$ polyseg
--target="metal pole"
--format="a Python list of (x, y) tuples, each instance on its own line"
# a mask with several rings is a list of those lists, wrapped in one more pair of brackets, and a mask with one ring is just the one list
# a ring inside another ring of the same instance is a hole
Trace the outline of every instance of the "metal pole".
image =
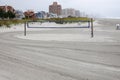
[(26, 21), (24, 24), (24, 36), (26, 36)]
[(88, 28), (90, 28), (90, 21), (88, 21)]
[(91, 17), (91, 38), (95, 37), (94, 36), (93, 29), (93, 19)]

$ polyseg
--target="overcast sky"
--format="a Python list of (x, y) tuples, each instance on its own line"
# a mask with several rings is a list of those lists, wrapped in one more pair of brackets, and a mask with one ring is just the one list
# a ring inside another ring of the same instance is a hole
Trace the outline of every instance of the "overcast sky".
[(43, 10), (48, 12), (48, 6), (54, 2), (55, 1), (62, 5), (62, 8), (72, 8), (82, 11), (80, 12), (84, 12), (86, 13), (95, 15), (103, 17), (109, 17), (120, 18), (120, 0), (0, 0), (0, 5), (5, 5), (5, 4), (13, 6), (16, 9), (22, 10), (24, 11), (30, 9), (34, 10), (35, 11), (43, 11)]

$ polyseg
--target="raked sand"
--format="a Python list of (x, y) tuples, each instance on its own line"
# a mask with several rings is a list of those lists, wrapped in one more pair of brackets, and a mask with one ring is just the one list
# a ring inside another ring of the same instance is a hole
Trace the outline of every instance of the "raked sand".
[[(80, 29), (78, 28), (76, 32), (78, 33), (74, 34), (73, 32), (73, 34), (65, 32), (64, 34), (53, 33), (51, 34), (52, 33), (46, 34), (48, 33), (42, 33), (42, 35), (39, 31), (47, 31), (56, 30), (61, 30), (61, 31), (64, 29), (59, 29), (47, 28), (49, 29), (43, 28), (27, 28), (27, 32), (32, 31), (38, 31), (36, 34), (27, 33), (27, 36), (22, 35), (24, 34), (24, 24), (17, 25), (10, 28), (8, 28), (2, 27), (0, 30), (0, 32), (8, 32), (23, 31), (23, 34), (15, 35), (13, 36), (15, 37), (24, 39), (33, 40), (51, 41), (73, 41), (88, 42), (115, 42), (119, 40), (114, 40), (114, 39), (111, 35), (107, 34), (109, 35), (97, 35), (97, 33), (102, 32), (119, 32), (116, 29), (115, 23), (114, 21), (114, 25), (110, 26), (109, 25), (112, 23), (108, 21), (108, 19), (107, 20), (108, 22), (106, 23), (109, 24), (107, 27), (105, 22), (104, 21), (103, 23), (104, 19), (100, 20), (102, 19), (98, 20), (96, 20), (94, 23), (94, 38), (91, 38), (91, 29), (89, 28), (80, 28)], [(79, 23), (75, 23), (69, 24), (71, 23), (65, 24), (58, 24), (46, 22), (47, 23), (41, 23), (43, 24), (39, 23), (33, 23), (28, 26), (33, 27), (73, 27), (86, 26), (89, 24), (85, 23), (83, 24)], [(73, 30), (75, 30), (74, 27)], [(113, 21), (112, 19), (111, 21)]]
[[(120, 20), (110, 19), (99, 19), (94, 22), (94, 36), (92, 39), (90, 33), (90, 29), (88, 28), (72, 29), (74, 28), (68, 29), (58, 29), (60, 28), (55, 29), (47, 28), (49, 29), (39, 28), (27, 28), (27, 34), (28, 35), (24, 36), (24, 25), (17, 25), (10, 28), (0, 28), (0, 80), (120, 80), (120, 30), (116, 30), (116, 28), (115, 24), (120, 22), (118, 21)], [(74, 26), (77, 24), (66, 24), (66, 26)], [(58, 24), (54, 24), (54, 26), (58, 26), (59, 28)], [(43, 25), (48, 25), (48, 22)]]
[(87, 42), (114, 42), (116, 41), (112, 40), (113, 38), (109, 36), (105, 36), (101, 35), (94, 37), (96, 38), (91, 38), (91, 37), (90, 33), (86, 34), (80, 34), (82, 33), (78, 34), (80, 33), (76, 34), (69, 34), (71, 33), (67, 34), (69, 33), (65, 34), (53, 34), (55, 33), (51, 34), (44, 34), (46, 33), (42, 34), (38, 33), (39, 34), (28, 34), (27, 36), (19, 35), (15, 36), (15, 37), (24, 39), (33, 40), (49, 41), (72, 41)]
[[(70, 31), (62, 33), (62, 30), (64, 29), (56, 29), (50, 28), (48, 29), (44, 28), (46, 29), (42, 28), (44, 29), (39, 28), (35, 29), (37, 28), (29, 28), (27, 29), (28, 33), (30, 31), (39, 30), (37, 31), (50, 30), (48, 31), (53, 30), (61, 30), (61, 33), (60, 34), (56, 32), (54, 33), (41, 33), (39, 32), (35, 34), (27, 33), (27, 36), (22, 35), (24, 34), (19, 35), (15, 35), (15, 37), (24, 39), (33, 40), (49, 41), (72, 41), (87, 42), (115, 42), (119, 40), (114, 40), (114, 39), (111, 35), (107, 34), (109, 35), (100, 34), (99, 36), (100, 31), (101, 33), (104, 32), (108, 32), (115, 33), (113, 32), (117, 33), (118, 31), (116, 30), (115, 21), (114, 24), (111, 26), (109, 26), (111, 24), (108, 20), (108, 18), (107, 20), (108, 22), (106, 23), (109, 24), (108, 27), (104, 22), (103, 23), (104, 19), (100, 20), (96, 20), (94, 23), (94, 36), (95, 37), (91, 38), (91, 28), (80, 28), (76, 29), (72, 28), (73, 29), (67, 29), (70, 30), (76, 30), (76, 34), (72, 33), (68, 32)], [(73, 23), (69, 24), (71, 23), (65, 24), (58, 24), (46, 22), (47, 23), (41, 23), (43, 24), (38, 23), (34, 24), (36, 23), (33, 23), (28, 26), (33, 27), (75, 27), (88, 26), (88, 24), (86, 23)], [(111, 21), (113, 21), (112, 19)]]

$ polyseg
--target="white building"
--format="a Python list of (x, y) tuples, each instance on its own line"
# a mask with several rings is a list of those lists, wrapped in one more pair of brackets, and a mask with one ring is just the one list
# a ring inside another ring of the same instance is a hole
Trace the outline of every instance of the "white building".
[(24, 13), (23, 12), (19, 10), (15, 10), (15, 13), (16, 19), (21, 19), (25, 17)]
[(52, 13), (48, 13), (48, 16), (46, 17), (51, 18), (57, 18), (58, 17), (57, 14)]
[(71, 16), (74, 17), (80, 17), (80, 11), (78, 10), (76, 10), (72, 8), (65, 8), (67, 9), (63, 9), (62, 12), (62, 16), (65, 17)]
[(45, 11), (40, 11), (36, 13), (35, 14), (36, 18), (37, 18), (41, 19), (46, 18), (47, 14)]
[(70, 16), (75, 17), (75, 9), (71, 8), (67, 8), (62, 10), (62, 15), (63, 17), (67, 17)]
[(75, 10), (75, 13), (76, 17), (80, 17), (80, 11), (79, 10)]

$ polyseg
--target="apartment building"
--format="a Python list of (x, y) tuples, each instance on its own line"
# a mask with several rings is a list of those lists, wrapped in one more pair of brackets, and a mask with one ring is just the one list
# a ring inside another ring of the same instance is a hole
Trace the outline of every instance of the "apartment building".
[(80, 11), (78, 10), (76, 10), (72, 8), (65, 8), (67, 9), (62, 9), (62, 16), (65, 17), (71, 16), (74, 17), (80, 17)]
[(53, 4), (51, 5), (49, 5), (49, 13), (57, 14), (57, 16), (60, 16), (61, 14), (62, 9), (61, 4), (60, 6), (57, 2), (53, 2)]

